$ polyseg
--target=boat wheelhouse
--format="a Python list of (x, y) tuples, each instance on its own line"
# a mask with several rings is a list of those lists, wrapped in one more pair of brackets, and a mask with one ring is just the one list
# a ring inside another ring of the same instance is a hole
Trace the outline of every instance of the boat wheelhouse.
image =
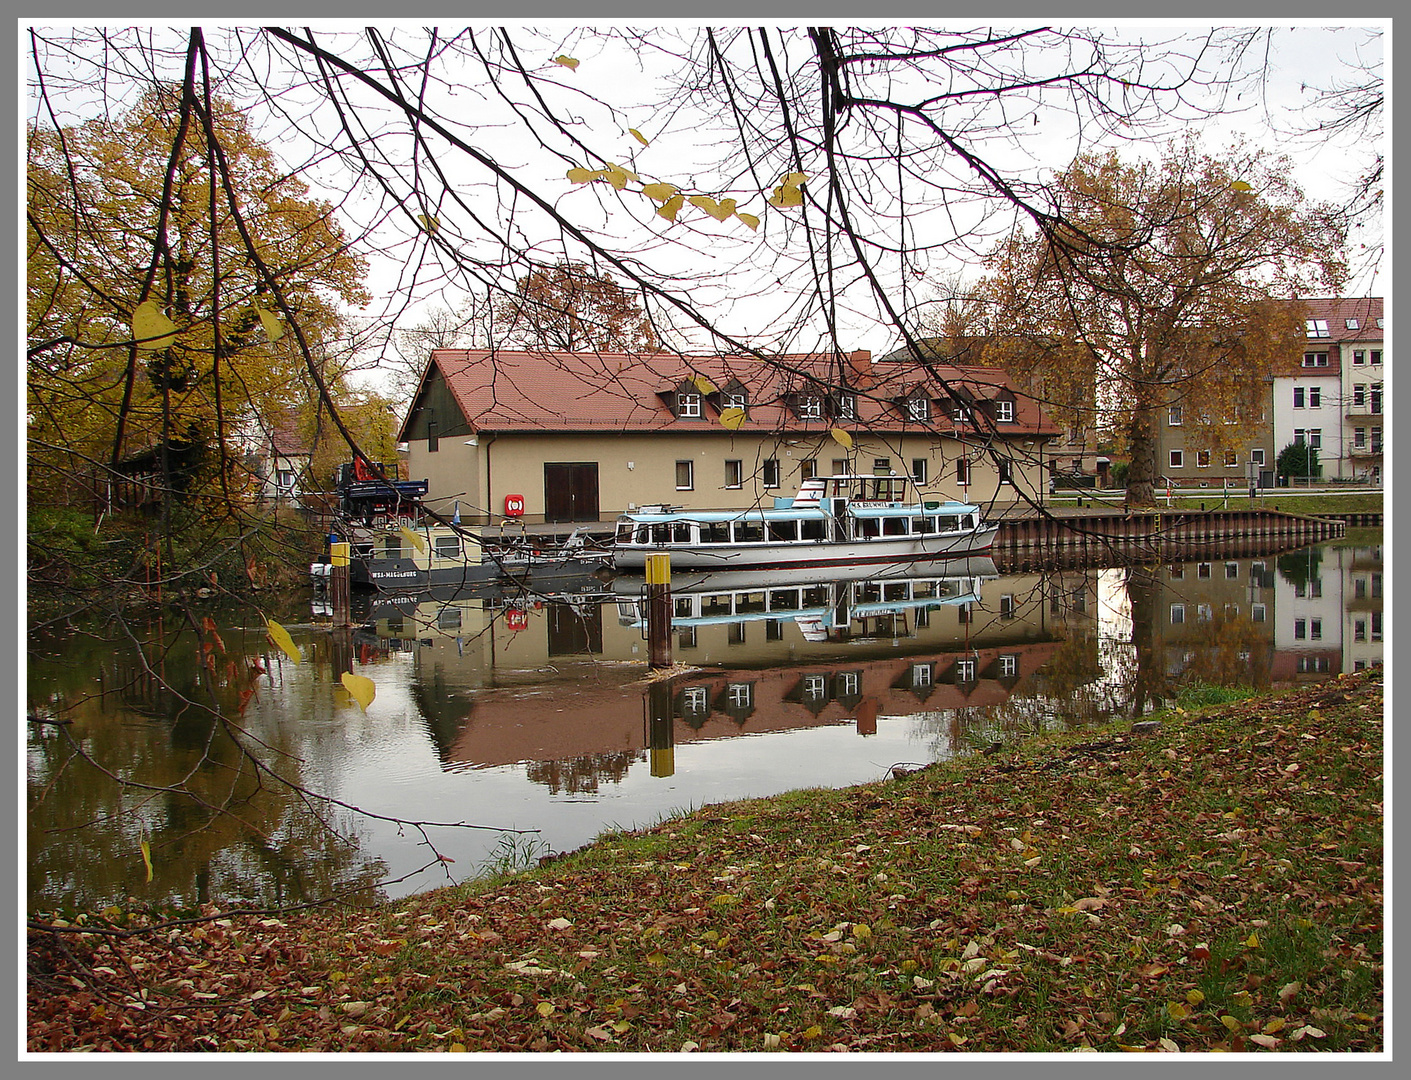
[(615, 569), (626, 572), (644, 568), (649, 555), (667, 553), (674, 569), (730, 569), (869, 565), (983, 554), (992, 547), (997, 527), (983, 523), (978, 505), (919, 498), (906, 477), (844, 474), (806, 479), (795, 498), (775, 498), (773, 506), (739, 510), (691, 511), (669, 505), (646, 506), (618, 517), (613, 546)]

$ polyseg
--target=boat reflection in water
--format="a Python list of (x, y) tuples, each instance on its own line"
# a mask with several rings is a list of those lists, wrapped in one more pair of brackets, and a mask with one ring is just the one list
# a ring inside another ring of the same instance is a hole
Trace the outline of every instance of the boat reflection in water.
[[(498, 584), (467, 592), (374, 600), (367, 625), (386, 646), (413, 651), (419, 707), (429, 722), (445, 769), (478, 768), (528, 763), (551, 787), (596, 791), (596, 780), (616, 780), (645, 753), (656, 777), (675, 772), (674, 748), (687, 743), (849, 724), (861, 735), (875, 735), (879, 717), (1000, 704), (1059, 649), (1066, 635), (1050, 623), (1047, 605), (1037, 600), (1021, 611), (1011, 592), (986, 604), (985, 588), (999, 579), (995, 564), (985, 556), (855, 570), (742, 571), (683, 574), (672, 580), (674, 669), (650, 678), (646, 669), (646, 605), (642, 578), (619, 577), (607, 583), (588, 576), (564, 592), (544, 596)], [(1033, 575), (1033, 594), (1042, 595), (1042, 578)], [(1008, 577), (1006, 591), (1026, 584)]]

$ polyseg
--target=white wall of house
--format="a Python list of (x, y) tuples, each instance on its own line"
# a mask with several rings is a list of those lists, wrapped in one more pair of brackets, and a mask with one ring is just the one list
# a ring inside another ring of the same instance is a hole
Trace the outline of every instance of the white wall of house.
[(1344, 462), (1342, 475), (1351, 477), (1365, 475), (1380, 484), (1382, 473), (1386, 409), (1385, 382), (1386, 355), (1381, 340), (1345, 343), (1342, 347), (1342, 413)]
[(1279, 376), (1274, 379), (1274, 461), (1282, 449), (1300, 436), (1317, 448), (1323, 478), (1346, 475), (1341, 471), (1346, 464), (1343, 451), (1343, 404), (1340, 372), (1334, 368), (1325, 372), (1321, 369), (1311, 369), (1292, 376)]

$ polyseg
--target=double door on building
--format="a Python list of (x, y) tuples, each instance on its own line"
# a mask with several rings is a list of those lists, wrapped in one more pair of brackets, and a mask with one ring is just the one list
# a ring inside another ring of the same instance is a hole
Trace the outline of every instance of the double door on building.
[(576, 462), (572, 463), (544, 463), (545, 522), (595, 522), (600, 519), (598, 466), (597, 462)]

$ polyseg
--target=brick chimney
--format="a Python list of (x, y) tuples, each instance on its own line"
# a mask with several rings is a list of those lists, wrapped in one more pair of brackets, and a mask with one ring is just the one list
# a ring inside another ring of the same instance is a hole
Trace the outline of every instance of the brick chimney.
[(855, 379), (854, 385), (860, 387), (869, 386), (872, 380), (872, 366), (870, 350), (856, 350), (847, 354), (848, 365)]

